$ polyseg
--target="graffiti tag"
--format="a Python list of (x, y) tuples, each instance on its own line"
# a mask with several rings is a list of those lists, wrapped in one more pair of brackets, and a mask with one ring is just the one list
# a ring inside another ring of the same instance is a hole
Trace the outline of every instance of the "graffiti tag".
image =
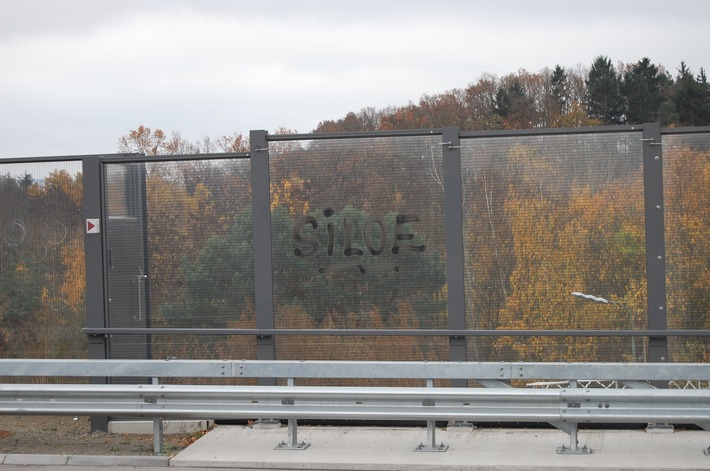
[[(365, 258), (383, 256), (388, 250), (393, 257), (406, 252), (425, 252), (426, 245), (413, 243), (416, 237), (410, 225), (419, 221), (419, 216), (399, 213), (394, 219), (392, 242), (388, 240), (388, 231), (385, 221), (378, 217), (366, 217), (360, 230), (356, 230), (355, 222), (345, 217), (341, 219), (334, 218), (335, 213), (333, 209), (328, 208), (323, 211), (324, 224), (314, 216), (310, 215), (298, 217), (293, 226), (292, 238), (297, 245), (293, 252), (296, 257), (306, 260), (314, 259), (325, 250), (325, 255), (329, 258), (348, 259), (343, 262), (332, 262), (318, 270), (322, 273), (330, 273), (356, 269), (363, 273), (370, 271), (399, 271), (399, 265), (395, 262), (382, 262), (365, 266)], [(318, 229), (325, 225), (325, 243), (318, 235)], [(336, 240), (342, 241), (339, 245)], [(338, 238), (339, 233), (342, 237)]]

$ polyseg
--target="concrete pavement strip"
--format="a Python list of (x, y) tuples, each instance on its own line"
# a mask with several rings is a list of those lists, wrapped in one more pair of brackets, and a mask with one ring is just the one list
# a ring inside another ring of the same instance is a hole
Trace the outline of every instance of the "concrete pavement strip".
[(557, 447), (569, 444), (569, 435), (554, 429), (462, 428), (436, 429), (436, 442), (450, 446), (446, 452), (414, 452), (415, 447), (427, 438), (426, 428), (360, 427), (298, 427), (298, 439), (311, 444), (306, 450), (278, 450), (274, 447), (287, 438), (286, 428), (256, 429), (239, 426), (219, 426), (171, 459), (170, 467), (217, 467), (275, 469), (430, 470), (539, 470), (577, 469), (634, 470), (710, 470), (710, 457), (703, 453), (710, 443), (710, 435), (705, 431), (677, 431), (673, 433), (648, 433), (642, 430), (581, 430), (578, 444), (590, 447), (594, 453), (583, 455), (557, 454)]
[(703, 453), (710, 443), (710, 435), (705, 431), (676, 431), (672, 433), (648, 433), (642, 430), (582, 430), (579, 434), (580, 446), (586, 445), (594, 451), (590, 454), (566, 455), (555, 452), (560, 445), (569, 445), (569, 436), (555, 429), (463, 428), (436, 429), (436, 442), (448, 445), (446, 452), (414, 452), (415, 448), (427, 438), (426, 428), (300, 426), (298, 430), (299, 440), (311, 443), (306, 450), (279, 450), (274, 448), (286, 439), (287, 428), (252, 428), (241, 426), (218, 426), (174, 457), (157, 456), (0, 455), (0, 469), (61, 469), (67, 471), (75, 468), (100, 467), (104, 469), (147, 469), (170, 466), (196, 470), (214, 468), (292, 470), (362, 470), (379, 471), (402, 470), (475, 470), (479, 471), (544, 470), (710, 470), (710, 456)]

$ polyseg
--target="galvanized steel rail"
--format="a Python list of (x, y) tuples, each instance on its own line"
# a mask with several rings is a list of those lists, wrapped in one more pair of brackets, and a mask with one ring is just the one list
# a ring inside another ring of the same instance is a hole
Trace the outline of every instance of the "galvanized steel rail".
[(486, 362), (336, 361), (249, 360), (87, 360), (0, 359), (0, 376), (57, 377), (137, 377), (152, 378), (156, 377), (173, 378), (317, 378), (349, 379), (430, 379), (441, 380), (454, 379), (483, 380), (527, 380), (542, 379), (575, 380), (586, 379), (632, 381), (662, 381), (681, 380), (710, 381), (710, 364), (704, 363), (579, 363), (557, 362)]
[[(445, 451), (446, 445), (435, 443), (435, 421), (472, 422), (549, 422), (569, 434), (570, 444), (557, 449), (563, 453), (588, 453), (589, 449), (578, 445), (578, 424), (583, 423), (652, 423), (695, 424), (710, 431), (710, 389), (657, 389), (652, 383), (686, 380), (706, 382), (710, 379), (710, 364), (538, 363), (253, 361), (249, 360), (22, 360), (0, 359), (0, 377), (55, 377), (116, 378), (120, 377), (167, 378), (287, 378), (286, 384), (279, 386), (155, 384), (32, 384), (26, 381), (7, 381), (0, 385), (0, 414), (33, 414), (131, 416), (157, 419), (170, 418), (252, 419), (266, 418), (289, 419), (289, 438), (279, 449), (306, 449), (308, 444), (297, 441), (296, 421), (300, 419), (393, 420), (427, 421), (427, 442), (416, 448), (420, 451)], [(295, 380), (348, 379), (373, 380), (380, 379), (421, 380), (422, 387), (398, 387), (297, 386)], [(576, 387), (585, 378), (620, 381), (627, 389)], [(525, 383), (553, 380), (555, 385), (565, 384), (570, 387), (546, 389), (509, 387), (513, 379)], [(470, 380), (486, 387), (459, 388), (435, 386), (435, 382), (452, 379)]]

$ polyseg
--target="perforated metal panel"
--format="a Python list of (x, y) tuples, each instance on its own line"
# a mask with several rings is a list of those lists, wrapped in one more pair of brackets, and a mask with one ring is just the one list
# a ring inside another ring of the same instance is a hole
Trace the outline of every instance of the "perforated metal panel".
[[(508, 137), (503, 136), (462, 139), (462, 166), (466, 268), (467, 326), (471, 329), (589, 330), (646, 328), (645, 310), (646, 288), (642, 149), (643, 143), (640, 131), (608, 134), (586, 134)], [(469, 355), (474, 360), (618, 361), (647, 358), (643, 341), (626, 338), (552, 337), (488, 337), (469, 340)], [(583, 292), (610, 299), (613, 303), (594, 303), (587, 298), (573, 297), (572, 292)]]
[[(440, 136), (408, 137), (279, 142), (270, 144), (272, 245), (274, 284), (275, 326), (279, 328), (396, 329), (412, 328), (443, 329), (447, 327), (446, 252), (445, 247), (443, 190)], [(444, 339), (406, 338), (279, 338), (276, 343), (277, 358), (383, 359), (395, 356), (410, 359), (447, 359), (448, 347)]]
[(0, 163), (0, 358), (80, 358), (86, 356), (86, 340), (80, 330), (85, 321), (84, 286), (84, 259), (82, 207), (81, 194), (82, 178), (80, 161), (44, 161), (40, 162)]

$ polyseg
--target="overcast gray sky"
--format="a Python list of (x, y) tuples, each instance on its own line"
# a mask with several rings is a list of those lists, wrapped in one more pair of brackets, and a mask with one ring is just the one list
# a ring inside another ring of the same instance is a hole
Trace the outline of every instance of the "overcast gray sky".
[(0, 157), (91, 154), (116, 152), (118, 138), (140, 125), (178, 132), (190, 140), (261, 129), (272, 131), (281, 126), (299, 132), (311, 132), (321, 120), (342, 118), (348, 111), (416, 103), (423, 94), (436, 94), (476, 82), (484, 72), (501, 76), (523, 69), (534, 72), (559, 64), (565, 67), (589, 66), (597, 55), (607, 55), (613, 62), (634, 63), (646, 56), (675, 75), (682, 60), (695, 72), (710, 65), (710, 0), (499, 1), (445, 0), (272, 1), (182, 0), (0, 0)]

